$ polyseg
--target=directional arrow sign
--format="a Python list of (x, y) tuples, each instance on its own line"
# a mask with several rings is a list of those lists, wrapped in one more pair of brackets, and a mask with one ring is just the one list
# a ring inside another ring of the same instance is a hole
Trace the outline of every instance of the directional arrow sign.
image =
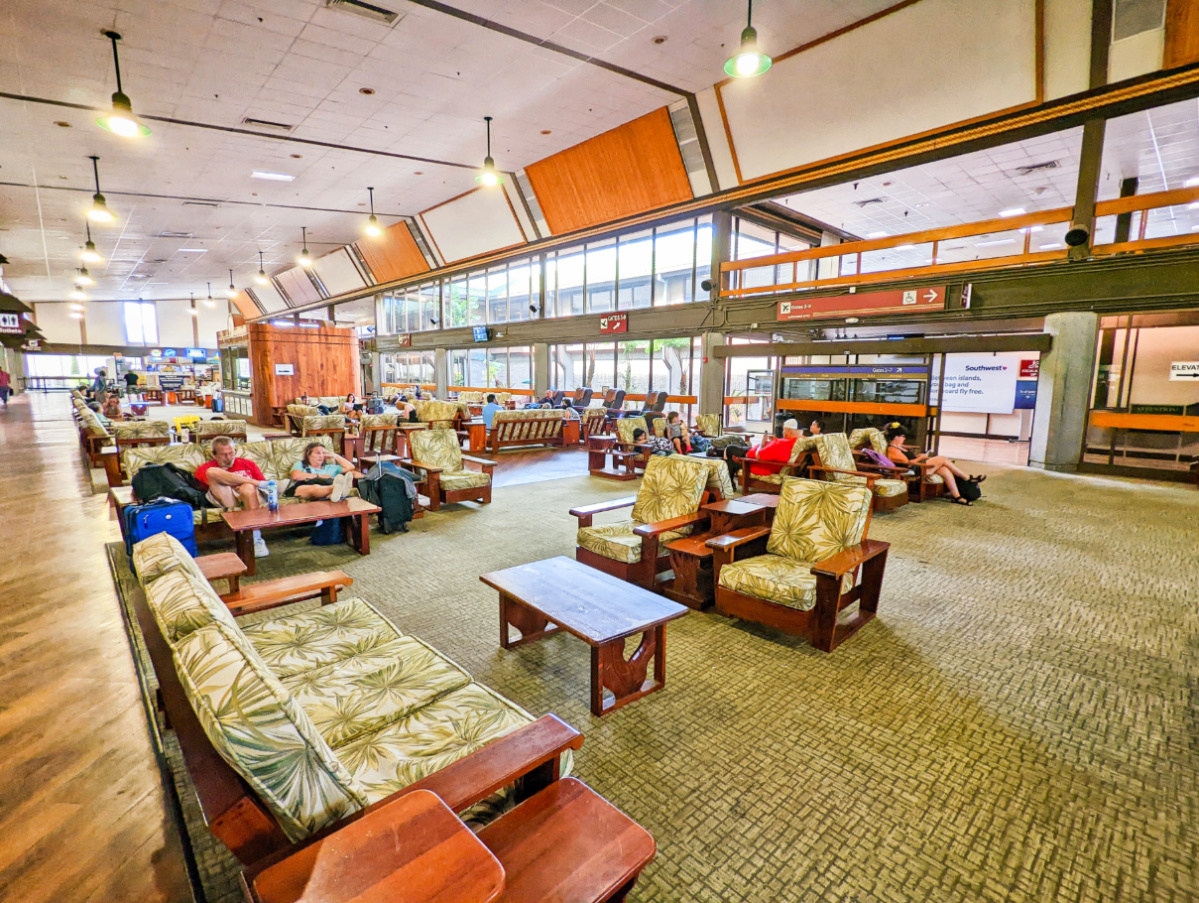
[(946, 287), (940, 286), (883, 292), (847, 294), (807, 299), (796, 299), (779, 302), (777, 318), (782, 321), (871, 316), (889, 314), (918, 312), (945, 309)]

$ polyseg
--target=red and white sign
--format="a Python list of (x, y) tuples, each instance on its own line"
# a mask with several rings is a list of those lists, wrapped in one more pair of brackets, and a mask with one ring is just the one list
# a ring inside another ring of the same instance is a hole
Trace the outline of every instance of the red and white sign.
[(599, 321), (600, 329), (600, 334), (619, 333), (628, 333), (628, 320), (627, 313), (613, 313), (601, 317)]
[(15, 335), (23, 335), (24, 331), (20, 322), (20, 315), (16, 313), (0, 313), (0, 334)]
[(787, 321), (854, 316), (864, 316), (941, 310), (945, 307), (946, 290), (944, 286), (894, 291), (848, 294), (804, 300), (779, 301), (778, 306), (778, 321)]
[(1025, 359), (1020, 361), (1019, 368), (1019, 379), (1037, 379), (1039, 375), (1039, 359)]
[(411, 334), (399, 334), (397, 337), (397, 344), (401, 347), (410, 347), (412, 342), (412, 338)]

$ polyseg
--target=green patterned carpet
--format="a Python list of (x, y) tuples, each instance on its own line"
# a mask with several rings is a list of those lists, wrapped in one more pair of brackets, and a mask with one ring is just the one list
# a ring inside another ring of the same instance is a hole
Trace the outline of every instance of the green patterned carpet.
[[(574, 772), (654, 833), (659, 852), (630, 899), (641, 901), (997, 901), (1037, 903), (1044, 901), (1193, 901), (1199, 895), (1199, 493), (1192, 488), (1049, 475), (1030, 470), (990, 468), (986, 498), (971, 510), (933, 501), (874, 518), (870, 536), (893, 543), (878, 619), (830, 656), (774, 631), (695, 612), (668, 627), (668, 687), (600, 720), (588, 713), (588, 647), (566, 635), (508, 652), (499, 649), (496, 595), (476, 579), (486, 571), (574, 551), (572, 506), (635, 493), (636, 486), (583, 477), (499, 489), (490, 507), (452, 506), (415, 523), (409, 535), (372, 536), (373, 555), (361, 559), (344, 547), (314, 548), (299, 537), (272, 539), (262, 578), (340, 566), (357, 580), (349, 592), (373, 602), (405, 632), (420, 636), (535, 715), (553, 711), (587, 735)], [(210, 901), (234, 901), (233, 860), (194, 823), (192, 832)], [(121, 555), (117, 556), (118, 583), (129, 578)]]

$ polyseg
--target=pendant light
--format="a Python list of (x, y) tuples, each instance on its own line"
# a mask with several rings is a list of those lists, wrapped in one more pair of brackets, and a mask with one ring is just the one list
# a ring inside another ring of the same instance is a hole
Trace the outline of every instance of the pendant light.
[(748, 0), (747, 27), (742, 31), (740, 47), (737, 53), (726, 62), (724, 69), (727, 75), (736, 78), (747, 78), (759, 76), (769, 70), (772, 64), (772, 58), (758, 50), (756, 30), (752, 27), (752, 0)]
[[(70, 293), (70, 298), (75, 302), (82, 302), (87, 300), (87, 295), (83, 292), (81, 288), (77, 287)], [(72, 304), (70, 309), (80, 312), (84, 309), (82, 304)]]
[(117, 43), (122, 36), (114, 31), (105, 31), (104, 36), (110, 39), (112, 44), (117, 85), (117, 90), (112, 96), (112, 112), (96, 120), (98, 125), (122, 137), (129, 138), (148, 136), (152, 132), (133, 115), (130, 99), (122, 90)]
[(237, 295), (237, 290), (234, 284), (232, 270), (229, 270), (230, 282), (227, 293), (228, 300), (233, 300)]
[(368, 191), (370, 195), (370, 215), (364, 230), (367, 235), (371, 237), (379, 237), (382, 233), (382, 229), (374, 212), (373, 205), (373, 187), (368, 187)]
[(94, 284), (94, 280), (90, 275), (86, 267), (80, 267), (75, 280), (76, 286), (88, 286)]
[[(190, 297), (190, 315), (194, 318), (198, 316), (198, 311), (196, 307), (195, 302), (194, 293), (189, 293)], [(209, 292), (211, 296), (210, 286), (209, 282)]]
[(475, 179), (479, 183), (487, 187), (494, 187), (503, 181), (495, 166), (491, 153), (490, 132), (491, 116), (484, 117), (487, 127), (487, 152), (482, 169)]
[(211, 288), (211, 282), (207, 283), (208, 289), (208, 293), (207, 297), (204, 302), (206, 306), (210, 308), (215, 307), (215, 301), (212, 295)]
[(85, 221), (86, 237), (86, 242), (81, 257), (84, 263), (99, 263), (103, 262), (103, 258), (98, 252), (90, 234), (90, 223)]
[(260, 269), (254, 277), (255, 283), (259, 285), (264, 286), (269, 284), (269, 279), (263, 267), (263, 252), (259, 250), (260, 264)]
[(312, 266), (313, 262), (306, 245), (306, 227), (302, 227), (303, 241), (303, 247), (301, 252), (297, 259), (298, 263), (302, 266), (309, 268)]
[(87, 213), (90, 220), (104, 223), (108, 223), (114, 221), (116, 217), (106, 204), (105, 197), (101, 194), (98, 176), (98, 156), (93, 155), (89, 158), (93, 163), (96, 191), (93, 197), (93, 204)]

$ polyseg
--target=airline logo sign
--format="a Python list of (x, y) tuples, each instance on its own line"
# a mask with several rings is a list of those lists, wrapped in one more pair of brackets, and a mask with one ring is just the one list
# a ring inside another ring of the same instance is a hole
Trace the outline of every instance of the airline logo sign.
[(1170, 366), (1170, 381), (1195, 381), (1199, 382), (1199, 361), (1191, 361), (1189, 362), (1172, 362)]
[(24, 333), (20, 323), (20, 315), (17, 313), (0, 313), (0, 334), (13, 335), (23, 335)]
[(868, 316), (901, 313), (912, 313), (945, 309), (946, 290), (944, 286), (894, 291), (848, 294), (804, 300), (779, 301), (777, 320), (782, 321)]

